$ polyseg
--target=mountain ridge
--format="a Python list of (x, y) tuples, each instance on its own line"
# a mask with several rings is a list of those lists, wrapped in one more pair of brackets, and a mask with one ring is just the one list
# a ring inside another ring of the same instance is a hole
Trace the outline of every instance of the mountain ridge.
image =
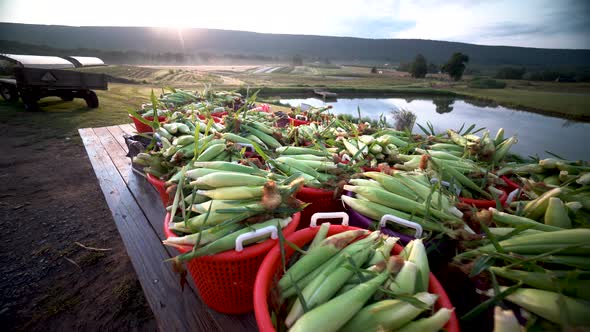
[(106, 27), (50, 25), (39, 25), (15, 23), (0, 23), (0, 40), (17, 41), (21, 43), (69, 49), (87, 48), (108, 51), (132, 51), (150, 53), (162, 53), (166, 52), (189, 54), (205, 53), (222, 54), (241, 54), (288, 58), (297, 55), (313, 59), (327, 59), (333, 61), (374, 62), (388, 62), (395, 63), (411, 61), (419, 52), (431, 62), (442, 64), (455, 52), (463, 52), (470, 56), (470, 63), (480, 65), (553, 66), (590, 66), (590, 50), (582, 49), (550, 49), (509, 46), (495, 46), (424, 39), (373, 39), (356, 37), (280, 34), (214, 29), (190, 28), (182, 30), (182, 40), (174, 28), (129, 27)]

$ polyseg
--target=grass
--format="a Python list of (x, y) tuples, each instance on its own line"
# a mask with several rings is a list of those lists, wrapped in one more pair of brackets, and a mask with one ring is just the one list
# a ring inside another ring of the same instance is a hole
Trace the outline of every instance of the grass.
[(467, 89), (460, 88), (451, 90), (457, 93), (466, 96), (492, 100), (503, 106), (523, 109), (539, 113), (561, 116), (567, 118), (590, 121), (590, 94), (586, 93), (573, 93), (558, 91), (536, 91), (511, 88), (501, 89)]
[(43, 99), (39, 102), (42, 112), (25, 112), (22, 103), (8, 103), (0, 100), (0, 121), (7, 124), (16, 124), (27, 122), (33, 127), (39, 130), (39, 138), (54, 138), (76, 137), (78, 128), (99, 127), (131, 122), (128, 117), (127, 109), (137, 107), (148, 100), (152, 87), (144, 86), (110, 83), (108, 91), (97, 91), (100, 103), (100, 108), (90, 110), (82, 99), (75, 99), (71, 102), (64, 102), (57, 98), (52, 97)]

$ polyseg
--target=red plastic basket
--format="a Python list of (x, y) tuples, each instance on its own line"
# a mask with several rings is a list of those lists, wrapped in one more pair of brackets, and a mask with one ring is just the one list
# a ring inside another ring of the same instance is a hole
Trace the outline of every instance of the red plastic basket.
[[(223, 120), (219, 117), (215, 116), (212, 115), (211, 117), (214, 121), (216, 123), (221, 123), (222, 121)], [(201, 120), (205, 120), (203, 121), (207, 120), (208, 121), (206, 116), (202, 115), (200, 115), (197, 117)]]
[(149, 173), (147, 173), (147, 179), (149, 183), (153, 185), (158, 192), (163, 203), (165, 207), (168, 206), (169, 200), (170, 202), (170, 198), (166, 190), (165, 181), (162, 180), (156, 177)]
[[(275, 245), (279, 241), (275, 239), (268, 239), (261, 243), (245, 247), (243, 251), (239, 252), (232, 250), (212, 255), (195, 258), (187, 262), (188, 269), (195, 282), (198, 291), (203, 301), (210, 307), (220, 312), (228, 314), (239, 314), (253, 311), (253, 292), (254, 282), (261, 263), (266, 255)], [(296, 229), (300, 219), (300, 213), (293, 214), (293, 220), (282, 230), (285, 236), (291, 235)], [(171, 214), (167, 213), (164, 223), (164, 232), (167, 237), (176, 236), (168, 227)], [(179, 251), (183, 253), (193, 250), (193, 246), (183, 246)]]
[[(129, 116), (133, 121), (135, 126), (138, 133), (146, 133), (153, 132), (153, 128), (141, 122), (136, 118), (130, 114)], [(161, 122), (165, 122), (167, 118), (164, 116), (159, 116), (158, 118), (158, 122), (163, 123)], [(153, 117), (149, 116), (144, 118), (148, 121), (153, 121)]]
[(296, 194), (296, 198), (306, 203), (310, 203), (301, 213), (301, 219), (298, 230), (309, 227), (311, 216), (316, 213), (321, 212), (340, 212), (345, 210), (340, 199), (334, 199), (334, 191), (330, 191), (321, 189), (311, 188), (305, 186)]
[[(270, 318), (268, 299), (272, 288), (275, 287), (281, 274), (280, 263), (281, 265), (281, 255), (279, 246), (277, 244), (268, 254), (260, 267), (254, 286), (254, 305), (255, 315), (259, 331), (264, 332), (273, 332), (276, 331)], [(452, 309), (453, 307), (445, 291), (437, 279), (431, 272), (429, 282), (429, 292), (440, 295), (436, 303), (436, 308), (447, 308)], [(308, 228), (298, 231), (287, 237), (287, 240), (301, 247), (312, 241), (319, 228), (318, 226), (313, 228)], [(449, 321), (444, 327), (449, 331), (460, 331), (458, 320), (454, 312), (453, 312)], [(350, 226), (331, 225), (327, 235), (331, 235), (358, 228)], [(286, 259), (289, 259), (295, 250), (289, 246), (285, 246)], [(402, 247), (396, 244), (393, 250), (395, 254), (401, 253)]]
[[(466, 204), (475, 206), (477, 208), (484, 208), (496, 207), (496, 201), (494, 200), (479, 200), (460, 197), (458, 198), (461, 202)], [(501, 204), (504, 205), (508, 196), (506, 192), (502, 191), (503, 192), (499, 199)]]
[(290, 124), (294, 126), (298, 126), (311, 124), (310, 123), (309, 121), (301, 120), (289, 117)]
[(227, 111), (226, 111), (222, 111), (224, 112), (211, 113), (211, 116), (221, 118), (229, 114), (228, 113)]

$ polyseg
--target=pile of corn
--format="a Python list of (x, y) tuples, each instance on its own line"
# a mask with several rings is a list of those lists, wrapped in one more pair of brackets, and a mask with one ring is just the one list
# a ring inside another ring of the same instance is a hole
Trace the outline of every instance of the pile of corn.
[[(174, 91), (152, 101), (143, 113), (167, 116), (166, 123), (148, 122), (154, 127), (153, 144), (135, 159), (146, 171), (166, 181), (173, 200), (168, 209), (173, 215), (169, 228), (178, 235), (164, 241), (167, 246), (193, 245), (196, 250), (178, 257), (180, 261), (233, 249), (234, 238), (244, 232), (273, 224), (281, 228), (287, 225), (289, 216), (304, 207), (293, 196), (301, 186), (338, 190), (345, 206), (377, 222), (386, 214), (420, 224), (429, 238), (443, 234), (450, 238), (464, 240), (455, 261), (476, 265), (471, 274), (491, 278), (495, 283), (490, 295), (495, 300), (486, 304), (508, 301), (520, 306), (539, 319), (528, 319), (548, 326), (577, 327), (590, 324), (588, 287), (590, 243), (588, 231), (590, 216), (590, 164), (556, 158), (528, 161), (508, 153), (517, 137), (505, 138), (502, 128), (494, 136), (473, 126), (439, 133), (422, 127), (424, 136), (389, 128), (384, 124), (355, 123), (331, 116), (328, 108), (316, 110), (312, 124), (299, 126), (282, 126), (280, 117), (256, 107), (253, 98), (246, 100), (233, 93), (222, 92), (191, 95), (181, 91)], [(294, 330), (353, 330), (360, 326), (402, 328), (408, 331), (443, 325), (448, 319), (449, 312), (440, 311), (430, 317), (423, 313), (436, 300), (425, 292), (423, 260), (413, 268), (411, 256), (419, 240), (406, 249), (406, 262), (376, 255), (391, 241), (375, 233), (363, 240), (346, 242), (347, 246), (334, 248), (327, 239), (316, 238), (304, 257), (289, 269), (279, 284), (284, 303), (293, 303), (283, 324)], [(482, 208), (460, 202), (466, 198), (492, 201), (494, 208)], [(514, 327), (511, 314), (496, 309), (497, 323)], [(304, 269), (296, 267), (323, 251), (330, 252)], [(211, 113), (228, 112), (222, 121), (214, 121)], [(503, 176), (507, 176), (520, 187), (511, 191)], [(350, 320), (325, 319), (332, 313)], [(376, 315), (380, 311), (404, 313)], [(376, 322), (393, 317), (395, 322)], [(331, 290), (320, 295), (318, 288)]]

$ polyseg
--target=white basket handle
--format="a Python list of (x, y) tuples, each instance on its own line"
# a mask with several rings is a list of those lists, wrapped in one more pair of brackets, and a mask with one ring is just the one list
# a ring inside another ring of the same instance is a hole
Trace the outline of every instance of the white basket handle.
[[(439, 179), (437, 178), (433, 178), (429, 181), (433, 184), (439, 182), (440, 182), (440, 184), (447, 187), (448, 188), (450, 188), (450, 183), (446, 181), (439, 181)], [(459, 186), (454, 185), (454, 188), (457, 196), (459, 196), (461, 191), (461, 188), (457, 187)]]
[(295, 117), (297, 120), (308, 121), (308, 120), (307, 116), (301, 115), (296, 115)]
[(266, 234), (270, 234), (271, 239), (278, 239), (278, 232), (277, 227), (273, 225), (270, 225), (265, 227), (249, 232), (239, 235), (235, 241), (235, 251), (239, 252), (243, 251), (243, 242), (249, 240), (255, 239), (261, 236)]
[(345, 212), (320, 212), (312, 215), (310, 223), (310, 227), (317, 227), (317, 220), (320, 219), (342, 218), (342, 225), (344, 226), (348, 226), (349, 224), (349, 217), (347, 213)]
[(416, 223), (390, 214), (385, 214), (381, 219), (379, 224), (380, 228), (384, 228), (385, 227), (387, 222), (390, 221), (403, 226), (414, 229), (415, 233), (414, 237), (417, 238), (421, 238), (423, 231), (423, 230), (422, 226)]
[(520, 189), (521, 188), (518, 188), (509, 193), (507, 198), (505, 204), (509, 204), (514, 200)]
[(246, 148), (246, 151), (249, 152), (254, 152), (255, 150), (253, 145), (252, 144), (244, 143), (235, 143), (234, 145), (236, 146), (238, 150), (241, 150), (242, 148)]

